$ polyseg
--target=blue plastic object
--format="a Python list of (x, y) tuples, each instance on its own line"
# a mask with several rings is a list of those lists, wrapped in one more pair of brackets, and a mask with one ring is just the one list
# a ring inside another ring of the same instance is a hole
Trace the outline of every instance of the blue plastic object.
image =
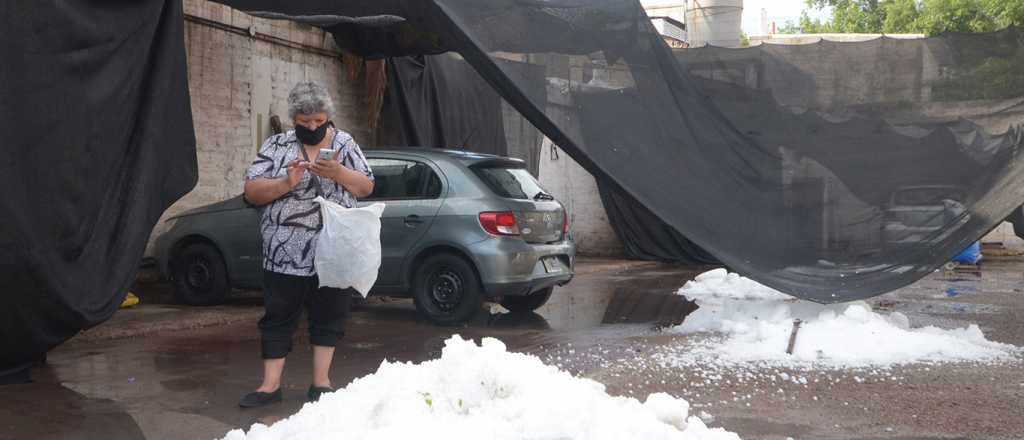
[(980, 242), (976, 242), (957, 255), (952, 258), (952, 262), (971, 264), (975, 264), (982, 259), (981, 247)]

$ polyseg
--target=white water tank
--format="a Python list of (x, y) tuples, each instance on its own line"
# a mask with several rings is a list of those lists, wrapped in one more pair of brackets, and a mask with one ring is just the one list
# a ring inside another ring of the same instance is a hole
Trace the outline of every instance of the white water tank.
[(688, 32), (691, 47), (698, 47), (706, 44), (724, 47), (738, 47), (740, 43), (743, 5), (743, 0), (689, 0), (686, 11)]

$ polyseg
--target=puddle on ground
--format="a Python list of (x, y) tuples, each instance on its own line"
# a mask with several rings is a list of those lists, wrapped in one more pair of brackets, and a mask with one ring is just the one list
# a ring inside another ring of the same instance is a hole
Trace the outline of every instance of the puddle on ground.
[(662, 327), (680, 324), (686, 316), (697, 308), (695, 304), (675, 292), (697, 273), (682, 272), (678, 271), (669, 272), (649, 271), (621, 277), (596, 277), (571, 284), (569, 288), (557, 290), (549, 302), (537, 311), (553, 330), (581, 330), (619, 324), (649, 324), (653, 327)]

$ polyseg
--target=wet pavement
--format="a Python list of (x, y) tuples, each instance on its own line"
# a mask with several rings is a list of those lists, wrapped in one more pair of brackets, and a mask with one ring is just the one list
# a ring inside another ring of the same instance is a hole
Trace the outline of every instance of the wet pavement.
[[(419, 362), (439, 356), (443, 341), (454, 334), (475, 338), (498, 337), (513, 351), (529, 352), (576, 374), (603, 382), (611, 394), (641, 397), (660, 390), (690, 400), (694, 414), (708, 412), (710, 424), (738, 432), (744, 439), (855, 439), (1024, 438), (1024, 369), (1020, 362), (997, 365), (906, 366), (884, 374), (857, 372), (801, 372), (812, 381), (809, 387), (774, 381), (775, 372), (750, 378), (749, 372), (725, 372), (709, 379), (705, 372), (663, 365), (653, 359), (692, 337), (661, 332), (662, 328), (678, 324), (697, 306), (673, 292), (705, 268), (658, 265), (592, 265), (533, 315), (513, 315), (491, 306), (462, 327), (438, 327), (421, 320), (409, 300), (372, 300), (352, 312), (347, 336), (339, 345), (331, 376), (338, 387), (376, 370), (382, 360)], [(285, 402), (256, 410), (239, 410), (237, 400), (259, 383), (260, 366), (256, 320), (262, 310), (256, 294), (241, 292), (228, 305), (200, 309), (169, 305), (167, 286), (144, 286), (142, 307), (120, 312), (113, 320), (50, 352), (48, 363), (34, 370), (35, 383), (0, 388), (0, 439), (49, 438), (159, 439), (172, 438), (217, 438), (233, 428), (277, 421), (301, 409), (311, 373), (311, 355), (301, 328), (285, 371)], [(878, 309), (907, 313), (915, 326), (963, 327), (976, 322), (992, 340), (1024, 346), (1024, 260), (1010, 259), (950, 273), (939, 272), (913, 286), (870, 301)]]

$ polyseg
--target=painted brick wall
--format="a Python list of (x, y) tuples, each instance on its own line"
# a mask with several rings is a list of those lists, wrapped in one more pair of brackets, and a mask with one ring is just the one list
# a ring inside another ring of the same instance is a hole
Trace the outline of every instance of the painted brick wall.
[[(287, 117), (286, 97), (292, 86), (300, 80), (312, 79), (326, 84), (337, 108), (333, 119), (338, 127), (350, 132), (360, 144), (371, 141), (365, 119), (365, 98), (361, 81), (347, 81), (340, 54), (331, 37), (318, 29), (289, 22), (258, 19), (222, 5), (202, 0), (184, 0), (186, 23), (185, 30), (189, 84), (197, 143), (199, 179), (195, 189), (168, 209), (163, 219), (185, 210), (234, 197), (242, 193), (244, 172), (254, 158), (258, 146), (270, 132), (269, 121), (271, 115), (279, 115), (287, 130), (292, 123)], [(156, 236), (165, 230), (161, 220), (151, 237)], [(256, 32), (257, 36), (244, 32), (239, 29)], [(151, 245), (146, 255), (153, 254)]]

